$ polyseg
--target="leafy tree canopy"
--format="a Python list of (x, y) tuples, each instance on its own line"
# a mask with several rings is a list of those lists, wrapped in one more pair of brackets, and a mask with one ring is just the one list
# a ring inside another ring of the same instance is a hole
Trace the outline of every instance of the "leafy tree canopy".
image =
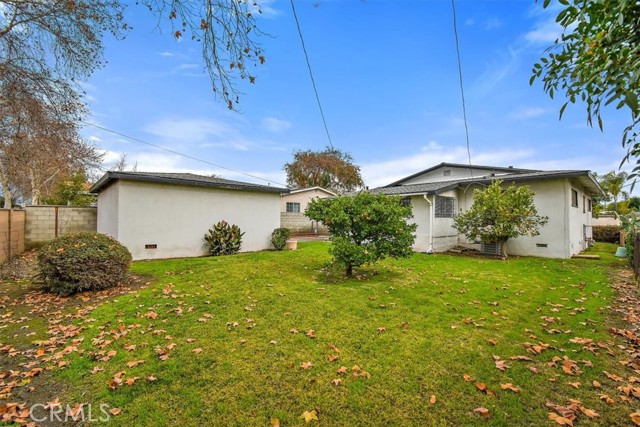
[(371, 263), (387, 257), (395, 258), (408, 257), (413, 253), (412, 248), (415, 238), (416, 225), (408, 222), (412, 215), (412, 205), (403, 205), (398, 197), (362, 192), (354, 196), (339, 196), (335, 198), (315, 199), (310, 203), (305, 213), (310, 219), (321, 222), (328, 227), (332, 235), (330, 252), (337, 263), (345, 267), (346, 276), (351, 276), (355, 267)]
[(314, 151), (310, 150), (294, 152), (293, 162), (285, 164), (284, 169), (287, 175), (287, 183), (290, 187), (299, 188), (318, 186), (340, 193), (356, 190), (364, 186), (359, 166), (355, 165), (352, 156), (335, 148), (326, 147), (323, 151)]
[(508, 239), (526, 235), (535, 236), (539, 234), (539, 228), (545, 225), (548, 221), (548, 217), (539, 216), (533, 200), (534, 193), (526, 186), (518, 186), (512, 185), (503, 190), (501, 181), (497, 180), (485, 189), (474, 191), (474, 202), (470, 209), (455, 217), (453, 227), (469, 239), (474, 241), (478, 239), (487, 242), (502, 242), (502, 257), (507, 258), (506, 243)]
[(57, 205), (82, 206), (89, 206), (96, 201), (96, 197), (88, 192), (89, 185), (87, 181), (87, 174), (83, 171), (79, 171), (70, 175), (59, 178), (56, 183), (51, 195), (42, 198), (42, 204)]
[[(640, 87), (640, 2), (633, 0), (560, 0), (561, 9), (555, 20), (564, 28), (562, 36), (550, 47), (540, 61), (534, 65), (531, 83), (540, 78), (544, 85), (544, 90), (553, 98), (557, 93), (566, 99), (560, 110), (560, 118), (569, 103), (574, 103), (579, 100), (586, 104), (587, 120), (591, 126), (594, 122), (603, 129), (602, 108), (610, 104), (619, 109), (629, 109), (631, 119), (622, 136), (622, 143), (628, 152), (622, 162), (635, 158), (636, 163), (629, 177), (635, 179), (640, 172), (640, 143), (637, 139), (640, 110), (638, 99)], [(548, 7), (551, 0), (544, 0), (544, 8)]]

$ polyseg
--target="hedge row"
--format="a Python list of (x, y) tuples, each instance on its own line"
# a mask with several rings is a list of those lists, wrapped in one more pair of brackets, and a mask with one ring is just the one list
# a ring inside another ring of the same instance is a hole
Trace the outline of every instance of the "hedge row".
[(619, 243), (620, 238), (621, 226), (616, 226), (611, 225), (607, 226), (593, 226), (593, 239), (598, 242)]

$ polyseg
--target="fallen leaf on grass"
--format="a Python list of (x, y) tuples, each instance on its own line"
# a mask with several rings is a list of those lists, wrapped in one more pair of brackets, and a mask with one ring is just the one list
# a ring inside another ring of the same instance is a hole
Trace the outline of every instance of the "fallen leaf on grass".
[(517, 387), (513, 386), (513, 384), (511, 383), (507, 383), (505, 384), (501, 384), (501, 389), (504, 390), (509, 390), (515, 393), (519, 393), (520, 391), (521, 390)]
[(614, 399), (613, 399), (609, 396), (606, 394), (599, 394), (599, 399), (602, 400), (608, 404), (611, 405), (615, 403)]
[(281, 427), (281, 423), (280, 423), (279, 419), (275, 418), (271, 418), (270, 421), (270, 426), (273, 427)]
[(593, 387), (597, 388), (601, 388), (602, 387), (600, 382), (596, 381), (595, 379), (592, 383)]
[(157, 378), (153, 376), (148, 376), (146, 379), (148, 380), (146, 381), (153, 382), (157, 380)]
[(300, 368), (304, 370), (308, 369), (314, 365), (309, 361), (307, 362), (305, 362), (301, 363)]
[(472, 377), (467, 374), (464, 374), (463, 377), (464, 381), (469, 382), (473, 381)]
[(340, 356), (331, 354), (328, 356), (328, 360), (331, 362), (335, 361), (339, 359), (339, 357)]
[(432, 404), (435, 404), (437, 401), (437, 399), (435, 395), (431, 395), (430, 400), (429, 398), (429, 402)]
[(342, 382), (342, 380), (340, 379), (334, 379), (330, 382), (334, 385), (337, 386), (341, 384)]
[(624, 381), (624, 378), (617, 375), (608, 373), (607, 371), (603, 371), (606, 376), (610, 379), (617, 382), (621, 382)]
[(580, 388), (581, 384), (580, 382), (569, 382), (568, 384), (577, 389)]
[(497, 345), (497, 341), (494, 339), (488, 339), (486, 340), (490, 345), (495, 346)]
[(317, 411), (315, 409), (311, 411), (304, 411), (300, 418), (303, 418), (307, 424), (314, 420), (317, 421), (318, 421)]
[(130, 368), (135, 367), (146, 362), (145, 360), (139, 360), (135, 361), (131, 361), (127, 363), (127, 366)]
[(336, 372), (339, 374), (346, 374), (348, 372), (348, 368), (345, 366), (341, 366)]
[(504, 371), (509, 368), (508, 364), (507, 366), (504, 360), (496, 360), (495, 363), (495, 367), (500, 370), (503, 371)]
[(197, 348), (191, 351), (194, 352), (192, 353), (199, 354), (203, 352), (202, 348)]
[(483, 407), (479, 407), (473, 410), (475, 411), (473, 412), (477, 413), (483, 417), (483, 418), (488, 419), (490, 418), (490, 413), (488, 409)]
[(632, 421), (636, 426), (640, 426), (640, 412), (636, 412), (629, 415)]
[(556, 423), (560, 425), (564, 425), (573, 426), (573, 422), (570, 418), (563, 417), (554, 412), (549, 412), (548, 415), (549, 419), (556, 422)]
[(107, 411), (112, 415), (119, 415), (121, 413), (121, 409), (119, 408), (112, 408)]
[(377, 332), (384, 332), (386, 331), (386, 327), (379, 327), (375, 330), (377, 330)]
[(304, 334), (308, 337), (313, 339), (316, 338), (315, 331), (311, 329)]

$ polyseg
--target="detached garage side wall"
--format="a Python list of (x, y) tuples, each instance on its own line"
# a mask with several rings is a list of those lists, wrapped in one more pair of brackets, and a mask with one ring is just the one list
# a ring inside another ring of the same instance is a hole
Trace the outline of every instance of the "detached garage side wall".
[(118, 233), (119, 215), (119, 197), (120, 181), (116, 181), (98, 194), (98, 198), (97, 203), (98, 207), (97, 220), (97, 231), (100, 233), (106, 234), (120, 241)]
[[(268, 193), (149, 183), (124, 181), (120, 179), (120, 222), (118, 227), (119, 239), (131, 252), (134, 259), (145, 259), (198, 256), (206, 254), (203, 237), (211, 226), (221, 220), (238, 225), (244, 233), (241, 251), (254, 251), (267, 249), (270, 245), (271, 232), (280, 225), (279, 211), (280, 195), (276, 193)], [(156, 249), (145, 249), (145, 245), (157, 245)]]

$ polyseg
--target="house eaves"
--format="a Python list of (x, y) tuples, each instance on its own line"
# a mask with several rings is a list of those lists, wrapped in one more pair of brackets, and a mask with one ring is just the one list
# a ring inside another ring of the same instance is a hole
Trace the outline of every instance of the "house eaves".
[(480, 165), (475, 165), (451, 163), (444, 162), (439, 164), (418, 172), (387, 185), (386, 187), (390, 187), (402, 184), (402, 183), (424, 174), (435, 170), (444, 167), (473, 169), (478, 170), (492, 170), (504, 172), (508, 174), (516, 174), (534, 172), (539, 170), (514, 168), (512, 167), (504, 167)]
[(165, 173), (143, 172), (130, 172), (108, 171), (89, 189), (90, 193), (99, 193), (118, 180), (144, 182), (210, 188), (259, 192), (276, 193), (280, 194), (290, 192), (285, 188), (275, 187), (213, 177), (210, 177), (187, 173)]

